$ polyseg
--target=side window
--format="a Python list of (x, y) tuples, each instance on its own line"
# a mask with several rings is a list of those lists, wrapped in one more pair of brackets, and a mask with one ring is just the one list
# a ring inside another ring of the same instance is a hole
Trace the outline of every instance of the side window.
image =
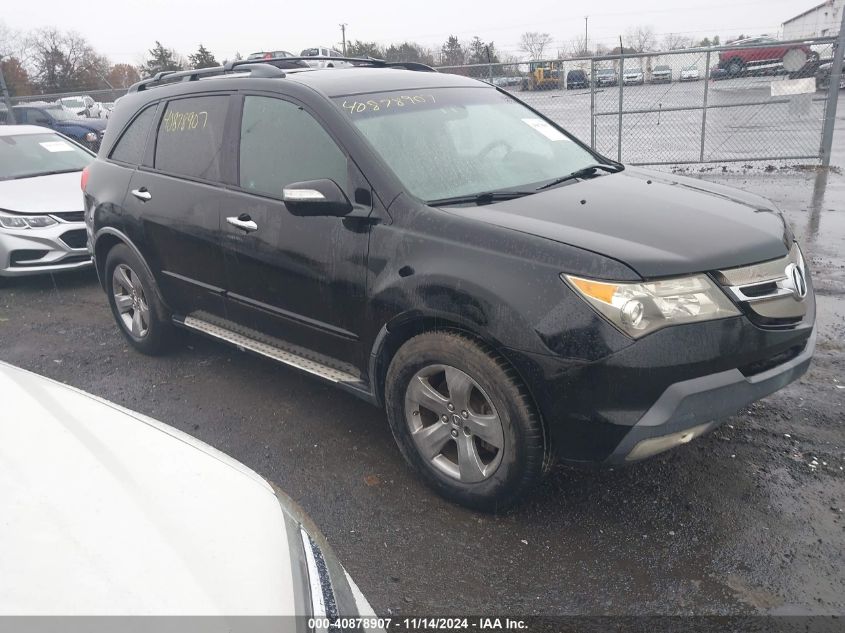
[(175, 100), (168, 103), (157, 131), (155, 154), (155, 168), (168, 173), (210, 180), (219, 180), (221, 173), (221, 165), (224, 128), (228, 108), (229, 96), (203, 96)]
[(342, 188), (346, 189), (348, 185), (348, 164), (346, 156), (319, 123), (300, 107), (284, 100), (269, 97), (247, 96), (244, 104), (240, 144), (240, 186), (248, 191), (281, 198), (282, 189), (291, 183), (326, 178), (333, 180)]
[(111, 154), (111, 159), (121, 162), (137, 165), (142, 162), (147, 140), (158, 104), (147, 107), (137, 116), (123, 133)]

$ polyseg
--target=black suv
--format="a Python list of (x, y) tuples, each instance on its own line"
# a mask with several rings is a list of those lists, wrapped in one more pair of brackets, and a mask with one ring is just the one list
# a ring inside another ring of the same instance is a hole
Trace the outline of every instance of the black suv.
[(153, 354), (168, 351), (175, 326), (192, 330), (306, 371), (386, 409), (390, 427), (405, 458), (437, 492), (468, 506), (495, 510), (515, 501), (546, 472), (555, 457), (572, 462), (620, 464), (647, 457), (711, 431), (724, 418), (803, 375), (814, 351), (815, 302), (803, 256), (780, 212), (767, 200), (726, 186), (617, 164), (591, 150), (553, 122), (501, 89), (470, 78), (350, 59), (355, 67), (287, 72), (257, 63), (161, 77), (135, 85), (114, 112), (101, 152), (82, 180), (90, 243), (100, 279), (119, 327), (136, 349)]

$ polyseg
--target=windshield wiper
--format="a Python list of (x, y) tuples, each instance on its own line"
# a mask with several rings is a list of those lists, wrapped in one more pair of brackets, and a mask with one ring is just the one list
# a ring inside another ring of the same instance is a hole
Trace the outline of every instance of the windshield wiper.
[(600, 169), (610, 173), (616, 173), (624, 169), (622, 166), (610, 165), (596, 163), (570, 173), (564, 176), (560, 177), (540, 186), (537, 190), (543, 190), (557, 185), (570, 180), (589, 177), (595, 175), (596, 171)]
[(460, 196), (450, 197), (426, 201), (429, 206), (444, 206), (464, 204), (472, 204), (481, 205), (490, 204), (494, 202), (509, 200), (533, 194), (536, 191), (501, 190)]

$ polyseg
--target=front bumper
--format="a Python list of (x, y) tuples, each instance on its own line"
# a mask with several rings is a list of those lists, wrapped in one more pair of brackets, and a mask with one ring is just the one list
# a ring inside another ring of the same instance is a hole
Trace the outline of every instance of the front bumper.
[(90, 267), (92, 262), (87, 246), (87, 235), (84, 222), (60, 222), (54, 226), (36, 229), (10, 229), (0, 228), (0, 277), (15, 277), (74, 270)]
[(568, 462), (618, 464), (640, 459), (685, 442), (716, 427), (725, 418), (800, 377), (807, 370), (815, 345), (815, 304), (811, 288), (804, 320), (790, 328), (769, 328), (758, 326), (745, 316), (667, 327), (619, 348), (594, 361), (505, 349), (504, 353), (526, 383), (546, 425), (558, 458)]
[(625, 436), (613, 452), (605, 461), (610, 464), (618, 464), (643, 459), (688, 442), (720, 425), (725, 419), (735, 414), (747, 405), (776, 391), (801, 377), (808, 369), (815, 349), (816, 333), (814, 328), (803, 350), (794, 358), (761, 373), (747, 376), (736, 368), (674, 383), (670, 385)]

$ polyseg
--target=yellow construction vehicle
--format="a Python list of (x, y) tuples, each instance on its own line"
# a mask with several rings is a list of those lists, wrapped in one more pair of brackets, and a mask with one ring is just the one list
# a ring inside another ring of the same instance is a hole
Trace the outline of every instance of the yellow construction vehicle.
[(530, 74), (522, 79), (522, 90), (537, 90), (556, 89), (561, 87), (563, 75), (560, 63), (552, 62), (530, 62)]

